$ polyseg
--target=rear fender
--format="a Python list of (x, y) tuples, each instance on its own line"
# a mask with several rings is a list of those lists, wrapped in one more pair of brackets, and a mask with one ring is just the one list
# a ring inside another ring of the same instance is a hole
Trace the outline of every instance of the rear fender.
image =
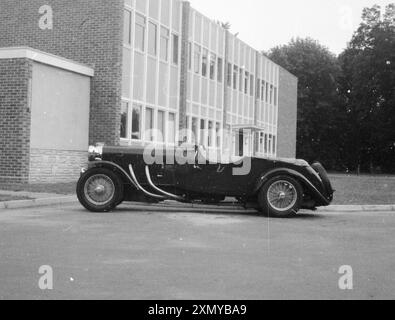
[(315, 196), (322, 201), (323, 204), (329, 205), (330, 203), (315, 186), (311, 183), (309, 179), (302, 174), (294, 170), (286, 168), (279, 168), (270, 171), (260, 177), (258, 181), (254, 190), (254, 194), (257, 194), (262, 187), (271, 179), (274, 177), (283, 175), (290, 176), (294, 178), (298, 181), (303, 183), (303, 184), (313, 196)]

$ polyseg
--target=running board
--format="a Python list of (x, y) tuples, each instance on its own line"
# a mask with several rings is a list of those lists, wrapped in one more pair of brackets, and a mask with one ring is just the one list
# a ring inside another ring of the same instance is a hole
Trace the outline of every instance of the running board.
[(150, 174), (149, 168), (150, 167), (146, 166), (145, 171), (148, 182), (153, 189), (167, 197), (175, 200), (184, 202), (186, 199), (182, 197), (169, 193), (163, 190), (162, 190), (153, 184)]
[(132, 179), (140, 190), (146, 195), (153, 198), (160, 200), (165, 200), (169, 198), (159, 195), (153, 194), (144, 189), (139, 183), (134, 172), (132, 165), (130, 163), (129, 168), (129, 169)]

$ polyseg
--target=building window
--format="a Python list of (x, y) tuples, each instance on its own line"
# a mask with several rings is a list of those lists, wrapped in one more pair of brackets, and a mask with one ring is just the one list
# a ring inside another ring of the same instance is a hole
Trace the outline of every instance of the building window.
[(267, 104), (269, 101), (269, 85), (270, 84), (266, 83), (265, 89), (266, 91), (266, 95), (265, 93), (266, 98), (265, 99)]
[(210, 121), (208, 123), (208, 147), (213, 147), (213, 132), (214, 128), (213, 123), (214, 122)]
[(132, 17), (132, 13), (128, 10), (124, 10), (124, 44), (128, 45), (129, 47), (131, 44), (131, 35), (132, 31), (131, 29)]
[(277, 106), (278, 100), (277, 102), (278, 91), (277, 87), (274, 87), (274, 105)]
[(195, 45), (194, 52), (194, 72), (198, 74), (200, 73), (200, 65), (201, 51), (201, 47), (197, 45)]
[(201, 119), (200, 124), (200, 141), (199, 141), (201, 145), (206, 145), (205, 142), (205, 138), (204, 138), (205, 136), (206, 124), (204, 119)]
[(264, 101), (265, 101), (265, 81), (262, 80), (262, 84), (260, 85), (262, 85), (261, 92), (261, 100)]
[(273, 148), (273, 137), (270, 133), (268, 136), (268, 153), (271, 154), (272, 154)]
[(158, 111), (158, 134), (157, 141), (160, 142), (164, 142), (165, 140), (165, 112), (163, 111)]
[(233, 71), (233, 89), (236, 90), (237, 90), (237, 86), (238, 72), (238, 67), (236, 66), (234, 66)]
[(219, 148), (221, 147), (221, 138), (220, 134), (221, 128), (220, 123), (217, 122), (216, 125), (216, 147)]
[(141, 140), (141, 114), (142, 106), (135, 104), (133, 105), (132, 116), (132, 139), (135, 140)]
[(276, 137), (274, 134), (272, 137), (272, 148), (273, 146), (272, 151), (273, 155), (277, 154), (276, 153)]
[(121, 138), (126, 139), (128, 138), (128, 115), (129, 103), (124, 101), (122, 101), (121, 112), (121, 119), (120, 136)]
[(178, 65), (179, 61), (179, 36), (174, 34), (172, 36), (172, 62), (177, 65)]
[(146, 20), (142, 15), (138, 14), (136, 14), (135, 34), (135, 48), (143, 52), (144, 52), (145, 44), (145, 34), (146, 24)]
[(195, 144), (197, 143), (198, 133), (198, 119), (196, 118), (192, 118), (192, 135), (191, 142)]
[(170, 33), (168, 29), (161, 26), (160, 48), (160, 59), (167, 62), (168, 60), (168, 53), (169, 43)]
[(240, 68), (239, 71), (239, 91), (242, 92), (243, 92), (243, 88), (244, 82), (243, 80), (244, 76), (244, 72), (242, 68)]
[(190, 41), (188, 44), (188, 62), (189, 70), (192, 70), (192, 44)]
[(228, 63), (227, 68), (227, 83), (228, 87), (231, 87), (232, 85), (232, 64), (230, 63)]
[(222, 58), (218, 58), (217, 67), (217, 81), (221, 83), (222, 83), (223, 79), (223, 60)]
[(249, 86), (249, 72), (246, 71), (245, 73), (244, 88), (244, 93), (247, 94), (248, 94)]
[(148, 44), (148, 53), (153, 56), (156, 56), (157, 54), (157, 27), (154, 23), (150, 22), (149, 21)]
[(254, 75), (250, 75), (250, 94), (252, 98), (254, 95), (254, 86), (255, 82), (254, 79)]
[(208, 58), (208, 50), (204, 49), (203, 48), (202, 63), (202, 76), (206, 77), (207, 75)]
[(261, 80), (259, 79), (257, 79), (256, 88), (256, 98), (259, 99), (260, 97), (261, 84)]
[(154, 121), (154, 113), (153, 109), (149, 108), (146, 108), (145, 119), (145, 140), (148, 141), (153, 141), (154, 139), (153, 135)]
[(168, 141), (169, 143), (173, 144), (175, 143), (176, 135), (176, 117), (174, 113), (169, 113), (168, 131)]
[(265, 134), (264, 147), (264, 153), (267, 154), (268, 154), (268, 136), (269, 135)]
[(210, 78), (211, 80), (215, 80), (216, 63), (216, 55), (211, 53), (210, 56)]
[(273, 93), (274, 89), (273, 85), (270, 85), (270, 104), (273, 104)]

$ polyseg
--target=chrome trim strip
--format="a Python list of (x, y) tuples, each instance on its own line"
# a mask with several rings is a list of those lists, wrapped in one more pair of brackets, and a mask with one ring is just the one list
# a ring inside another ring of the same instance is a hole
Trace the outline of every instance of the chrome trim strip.
[(123, 168), (116, 164), (112, 162), (106, 161), (93, 161), (95, 162), (90, 162), (90, 165), (93, 165), (106, 164), (118, 169), (129, 181), (137, 190), (141, 191), (148, 196), (160, 200), (166, 200), (167, 198), (160, 195), (153, 194), (145, 190), (139, 183), (136, 177), (132, 166), (130, 165), (129, 164), (130, 177), (129, 175)]
[(147, 195), (154, 198), (163, 200), (167, 199), (166, 197), (159, 195), (153, 194), (144, 189), (139, 183), (134, 172), (132, 165), (130, 163), (129, 168), (129, 170), (133, 180), (135, 180), (136, 185), (137, 183), (137, 188)]
[(152, 179), (151, 180), (149, 168), (147, 165), (145, 169), (147, 179), (152, 188), (166, 196), (175, 199), (173, 200), (181, 201), (185, 201), (185, 198), (172, 194), (162, 190), (153, 184)]

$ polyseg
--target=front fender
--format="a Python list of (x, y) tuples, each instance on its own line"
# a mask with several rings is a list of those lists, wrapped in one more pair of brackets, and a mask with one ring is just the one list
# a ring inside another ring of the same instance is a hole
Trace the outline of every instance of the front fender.
[(125, 182), (130, 183), (138, 190), (140, 189), (137, 185), (125, 170), (120, 166), (112, 162), (99, 160), (95, 161), (89, 162), (88, 167), (88, 172), (90, 169), (97, 168), (105, 168), (116, 172)]
[(331, 203), (326, 198), (313, 184), (309, 179), (302, 174), (292, 169), (286, 168), (278, 168), (270, 171), (261, 176), (257, 181), (256, 186), (254, 190), (254, 194), (257, 194), (262, 187), (271, 179), (276, 176), (285, 175), (291, 176), (299, 181), (303, 182), (310, 192), (315, 196), (325, 205), (329, 205)]

